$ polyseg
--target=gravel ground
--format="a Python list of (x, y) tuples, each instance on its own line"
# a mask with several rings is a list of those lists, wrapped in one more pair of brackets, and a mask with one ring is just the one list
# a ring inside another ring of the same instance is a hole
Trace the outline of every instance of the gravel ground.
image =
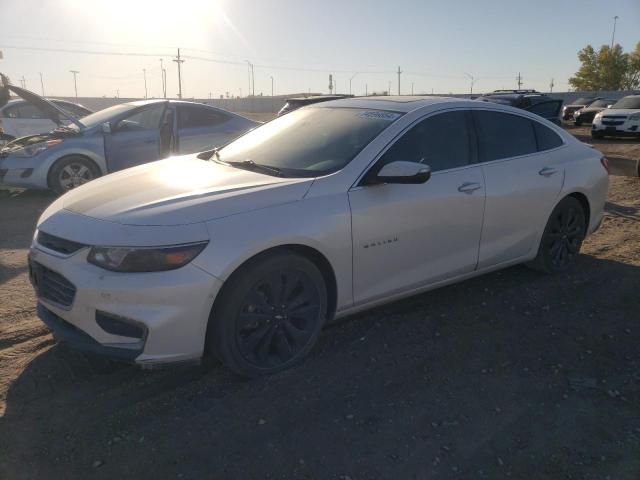
[[(518, 266), (358, 314), (327, 328), (309, 358), (299, 367), (266, 379), (244, 381), (220, 367), (174, 367), (148, 371), (85, 356), (57, 345), (35, 316), (35, 299), (27, 280), (26, 253), (37, 217), (53, 197), (44, 193), (0, 191), (0, 479), (168, 478), (397, 479), (505, 478), (530, 479), (640, 479), (640, 179), (613, 175), (606, 219), (601, 230), (587, 240), (576, 267), (566, 275), (546, 276)], [(611, 158), (618, 173), (637, 173), (640, 145), (637, 141), (601, 141), (596, 145)], [(580, 138), (588, 136), (588, 128), (570, 130)]]

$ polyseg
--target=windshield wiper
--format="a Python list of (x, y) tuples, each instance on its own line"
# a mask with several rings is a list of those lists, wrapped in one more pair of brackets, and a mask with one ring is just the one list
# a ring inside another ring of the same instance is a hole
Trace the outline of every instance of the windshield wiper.
[(257, 163), (250, 159), (237, 162), (224, 162), (232, 166), (240, 168), (245, 168), (251, 170), (260, 170), (279, 177), (285, 177), (284, 172), (280, 169), (276, 167), (266, 165)]

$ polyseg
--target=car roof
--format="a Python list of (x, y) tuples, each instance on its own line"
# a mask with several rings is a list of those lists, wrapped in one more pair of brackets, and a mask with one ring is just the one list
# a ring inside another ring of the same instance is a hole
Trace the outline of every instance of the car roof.
[[(26, 103), (30, 103), (25, 100), (20, 98), (16, 98), (18, 99), (13, 99), (9, 100), (5, 106), (0, 108), (6, 108), (10, 106)], [(49, 98), (47, 97), (46, 99), (52, 102), (69, 104), (79, 106), (85, 108), (83, 105), (66, 100), (59, 99), (55, 98)]]
[(366, 97), (347, 98), (314, 104), (313, 108), (320, 108), (345, 107), (366, 109), (379, 110), (385, 110), (406, 113), (427, 106), (445, 103), (468, 103), (473, 101), (450, 97), (420, 96), (372, 96)]
[[(218, 107), (204, 103), (183, 100), (163, 99), (150, 99), (146, 100), (139, 100), (128, 102), (126, 102), (127, 105), (142, 106), (160, 103), (168, 102), (172, 104), (185, 105), (194, 105), (206, 107), (218, 110), (223, 110)], [(226, 112), (231, 114), (233, 112)]]

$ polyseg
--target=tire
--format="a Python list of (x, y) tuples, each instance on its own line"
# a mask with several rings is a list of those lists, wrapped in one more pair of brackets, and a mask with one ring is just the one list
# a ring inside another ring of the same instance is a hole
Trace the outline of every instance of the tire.
[(243, 376), (254, 377), (272, 374), (287, 369), (299, 362), (313, 347), (327, 318), (327, 289), (322, 274), (312, 261), (295, 253), (284, 250), (259, 257), (236, 271), (225, 284), (210, 316), (207, 337), (207, 351), (217, 357), (229, 369)]
[(586, 233), (587, 226), (584, 208), (578, 200), (572, 197), (566, 197), (553, 209), (546, 226), (539, 247), (536, 258), (528, 264), (532, 268), (547, 273), (559, 273), (567, 270), (574, 261), (579, 252)]
[(48, 177), (48, 184), (50, 189), (59, 194), (62, 194), (74, 188), (90, 181), (100, 176), (100, 172), (95, 163), (85, 157), (77, 155), (72, 155), (61, 159), (55, 162), (50, 171)]
[(604, 138), (604, 135), (600, 132), (592, 131), (591, 134), (592, 139), (600, 139)]

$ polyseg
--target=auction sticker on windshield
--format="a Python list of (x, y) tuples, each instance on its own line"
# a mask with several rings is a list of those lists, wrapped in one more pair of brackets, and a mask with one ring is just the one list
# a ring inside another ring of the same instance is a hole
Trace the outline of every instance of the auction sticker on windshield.
[(358, 116), (362, 118), (367, 118), (384, 120), (391, 121), (395, 120), (402, 115), (399, 113), (383, 111), (363, 111)]

